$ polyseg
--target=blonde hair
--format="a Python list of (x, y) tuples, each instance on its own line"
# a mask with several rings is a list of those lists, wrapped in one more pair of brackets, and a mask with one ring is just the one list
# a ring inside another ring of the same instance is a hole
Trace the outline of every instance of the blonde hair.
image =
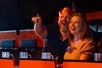
[[(88, 23), (86, 18), (84, 14), (80, 13), (76, 13), (72, 15), (70, 19), (70, 20), (75, 16), (77, 16), (81, 18), (82, 28), (81, 35), (81, 39), (88, 38), (92, 38), (92, 33)], [(68, 35), (69, 41), (71, 41), (72, 42), (74, 37), (70, 32), (68, 27)], [(69, 21), (69, 23), (70, 23), (70, 22)]]

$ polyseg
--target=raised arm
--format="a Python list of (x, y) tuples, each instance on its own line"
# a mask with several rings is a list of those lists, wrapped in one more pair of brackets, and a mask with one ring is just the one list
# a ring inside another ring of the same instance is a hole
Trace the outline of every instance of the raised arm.
[(46, 27), (42, 24), (42, 20), (40, 16), (39, 17), (38, 13), (36, 17), (32, 17), (32, 21), (34, 22), (34, 28), (35, 32), (43, 38), (46, 38), (48, 33)]

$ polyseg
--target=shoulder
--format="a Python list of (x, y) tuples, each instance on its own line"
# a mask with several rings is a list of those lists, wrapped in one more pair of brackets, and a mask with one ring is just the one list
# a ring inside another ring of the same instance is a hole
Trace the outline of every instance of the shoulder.
[(83, 50), (93, 49), (95, 46), (95, 44), (92, 38), (87, 38), (82, 41), (83, 42), (82, 49)]
[(81, 41), (84, 43), (93, 43), (95, 41), (91, 38), (85, 38), (85, 39)]

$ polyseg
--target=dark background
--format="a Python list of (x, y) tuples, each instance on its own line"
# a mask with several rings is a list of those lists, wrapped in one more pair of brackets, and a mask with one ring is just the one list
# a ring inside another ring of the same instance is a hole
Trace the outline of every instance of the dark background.
[[(102, 11), (102, 1), (100, 0), (0, 0), (0, 31), (9, 30), (16, 30), (18, 31), (24, 29), (33, 29), (33, 24), (31, 20), (32, 15), (33, 16), (36, 16), (36, 13), (38, 13), (42, 16), (43, 22), (43, 24), (48, 25), (48, 24), (52, 24), (53, 22), (54, 17), (58, 16), (58, 12), (61, 8), (65, 6), (70, 6), (68, 7), (73, 8), (72, 3), (74, 2), (76, 10), (77, 12), (81, 12), (85, 13), (90, 12)], [(93, 20), (89, 22), (94, 22), (91, 24), (95, 24), (96, 22), (100, 24), (102, 23), (102, 20)]]

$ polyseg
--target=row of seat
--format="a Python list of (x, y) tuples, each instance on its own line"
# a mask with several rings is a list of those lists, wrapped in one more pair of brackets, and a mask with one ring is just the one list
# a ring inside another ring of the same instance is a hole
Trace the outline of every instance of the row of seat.
[(0, 68), (55, 68), (55, 66), (54, 61), (48, 60), (19, 60), (19, 65), (14, 65), (14, 60), (10, 59), (0, 59)]
[(97, 19), (97, 24), (96, 21), (89, 21), (89, 25), (93, 32), (93, 39), (95, 40), (96, 44), (97, 53), (98, 52), (102, 52), (102, 24), (101, 23), (102, 21), (98, 20)]
[(30, 54), (35, 53), (34, 51), (36, 48), (36, 39), (25, 39), (21, 40), (21, 47), (20, 48), (16, 48), (15, 45), (15, 40), (10, 39), (6, 40), (8, 39), (4, 40), (1, 40), (0, 49), (0, 58), (11, 58), (15, 60), (15, 64), (19, 65), (18, 64), (18, 62), (21, 57), (21, 59), (25, 58), (23, 59), (27, 58), (25, 59), (29, 58), (32, 58), (32, 55)]
[[(34, 39), (24, 39), (22, 40), (21, 41), (21, 47), (24, 48), (31, 48), (35, 49), (36, 47), (36, 40)], [(5, 39), (7, 40), (1, 40), (1, 44), (0, 47), (3, 48), (15, 48), (15, 40), (9, 39)]]
[[(14, 65), (14, 61), (11, 59), (0, 59), (0, 68), (57, 68), (55, 66), (55, 62), (50, 60), (20, 60), (19, 63), (21, 63), (17, 66)], [(71, 61), (67, 60), (69, 61), (64, 61), (62, 65), (64, 66), (61, 68), (102, 68), (102, 62), (88, 62), (80, 61), (82, 62), (76, 61)]]

